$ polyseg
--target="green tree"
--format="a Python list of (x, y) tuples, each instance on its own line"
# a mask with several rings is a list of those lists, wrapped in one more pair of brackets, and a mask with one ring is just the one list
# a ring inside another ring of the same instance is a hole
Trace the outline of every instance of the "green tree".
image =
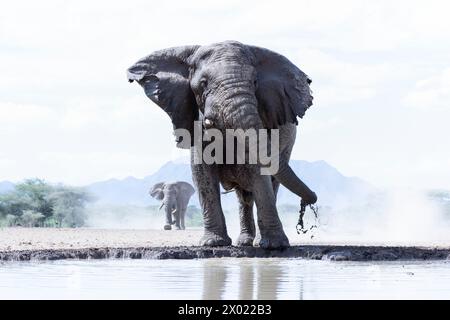
[(14, 226), (19, 225), (30, 227), (41, 226), (78, 227), (83, 225), (86, 217), (85, 212), (86, 202), (94, 200), (84, 189), (69, 187), (62, 185), (51, 185), (40, 179), (30, 179), (18, 184), (13, 191), (0, 196), (0, 217), (3, 220), (2, 225)]
[(52, 205), (47, 196), (53, 191), (53, 187), (40, 179), (27, 179), (23, 183), (17, 184), (14, 190), (10, 192), (0, 196), (0, 215), (4, 216), (8, 215), (21, 216), (25, 210), (30, 210), (41, 213), (46, 217), (52, 216)]
[(14, 217), (18, 218), (22, 213), (25, 210), (31, 209), (31, 207), (24, 197), (20, 194), (14, 191), (9, 193), (0, 195), (0, 217), (6, 217), (8, 216)]
[(19, 217), (11, 214), (7, 214), (5, 218), (5, 225), (9, 227), (16, 226), (19, 222)]
[(42, 223), (45, 217), (42, 213), (33, 211), (34, 210), (25, 210), (22, 214), (20, 218), (21, 223), (23, 226), (30, 227), (38, 227), (42, 226)]
[(58, 227), (78, 227), (83, 226), (86, 218), (85, 211), (85, 207), (87, 202), (92, 200), (92, 197), (87, 192), (80, 188), (60, 186), (47, 198), (52, 202), (53, 213), (53, 217), (57, 222)]

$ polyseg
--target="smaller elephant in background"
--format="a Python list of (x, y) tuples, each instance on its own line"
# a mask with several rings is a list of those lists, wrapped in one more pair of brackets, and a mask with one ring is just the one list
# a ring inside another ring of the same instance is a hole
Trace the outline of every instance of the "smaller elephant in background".
[(162, 201), (160, 208), (165, 207), (166, 224), (164, 226), (164, 230), (171, 230), (173, 223), (176, 229), (180, 230), (185, 230), (185, 217), (186, 211), (190, 198), (195, 192), (195, 190), (191, 184), (183, 181), (178, 181), (174, 182), (161, 182), (154, 185), (151, 189), (149, 193), (152, 197)]

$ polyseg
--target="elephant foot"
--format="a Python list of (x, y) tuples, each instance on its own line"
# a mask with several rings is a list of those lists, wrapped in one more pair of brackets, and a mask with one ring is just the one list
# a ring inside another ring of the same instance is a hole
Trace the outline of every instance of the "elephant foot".
[(164, 230), (171, 230), (172, 229), (171, 225), (164, 225)]
[(241, 233), (238, 238), (237, 241), (237, 245), (240, 246), (253, 246), (254, 236), (248, 233)]
[(258, 232), (255, 237), (253, 241), (253, 246), (255, 247), (259, 247), (261, 239), (261, 236), (259, 232)]
[(262, 236), (261, 234), (261, 238), (259, 242), (259, 246), (264, 249), (280, 249), (289, 247), (290, 245), (289, 241), (283, 230), (278, 230), (274, 232), (265, 232)]
[(175, 226), (175, 229), (177, 230), (181, 230), (183, 229), (179, 226)]
[(223, 236), (213, 233), (210, 232), (206, 232), (200, 240), (200, 245), (203, 246), (212, 246), (210, 247), (217, 246), (230, 246), (232, 242), (231, 238), (227, 235)]

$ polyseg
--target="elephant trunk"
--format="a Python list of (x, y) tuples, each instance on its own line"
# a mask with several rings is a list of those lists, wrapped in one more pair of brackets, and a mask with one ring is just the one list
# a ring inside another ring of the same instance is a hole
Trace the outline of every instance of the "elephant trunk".
[(302, 198), (302, 201), (306, 204), (313, 204), (317, 201), (317, 197), (315, 193), (299, 178), (291, 168), (287, 162), (282, 162), (278, 172), (274, 175), (275, 179), (292, 192)]
[(170, 196), (163, 200), (162, 206), (164, 206), (165, 210), (166, 219), (166, 223), (170, 225), (175, 224), (176, 220), (175, 222), (172, 218), (172, 216), (176, 214), (177, 210), (177, 207), (175, 199), (173, 199)]

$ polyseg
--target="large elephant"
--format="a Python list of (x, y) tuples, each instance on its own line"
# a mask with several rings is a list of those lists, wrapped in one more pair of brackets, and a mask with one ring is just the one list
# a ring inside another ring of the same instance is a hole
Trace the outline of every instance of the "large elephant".
[(176, 229), (185, 229), (185, 217), (188, 204), (191, 197), (195, 192), (193, 186), (186, 182), (182, 181), (178, 181), (176, 182), (161, 182), (154, 185), (151, 189), (149, 193), (152, 197), (162, 201), (160, 208), (164, 207), (166, 220), (166, 223), (164, 227), (165, 230), (171, 230), (171, 225), (175, 224)]
[[(280, 183), (292, 192), (302, 198), (303, 205), (317, 202), (317, 196), (295, 174), (288, 164), (296, 136), (297, 117), (302, 118), (312, 102), (310, 87), (311, 80), (284, 56), (263, 48), (247, 45), (232, 40), (205, 46), (192, 45), (170, 48), (155, 52), (140, 60), (128, 69), (128, 80), (138, 82), (143, 88), (147, 96), (170, 116), (174, 129), (184, 129), (195, 136), (196, 120), (202, 121), (204, 131), (213, 128), (223, 132), (232, 129), (279, 129), (279, 170), (272, 175), (261, 175), (261, 163), (227, 164), (200, 162), (196, 161), (195, 147), (191, 148), (191, 164), (193, 179), (198, 191), (204, 219), (204, 235), (200, 241), (200, 245), (213, 246), (230, 245), (232, 241), (228, 235), (220, 198), (220, 183), (227, 190), (235, 189), (240, 205), (240, 233), (236, 244), (244, 246), (259, 245), (270, 249), (290, 246), (284, 231), (276, 209), (276, 195)], [(255, 224), (253, 214), (253, 203), (257, 207), (257, 221), (260, 233), (259, 241), (255, 240)], [(192, 146), (183, 144), (177, 138), (178, 146), (187, 148)]]

